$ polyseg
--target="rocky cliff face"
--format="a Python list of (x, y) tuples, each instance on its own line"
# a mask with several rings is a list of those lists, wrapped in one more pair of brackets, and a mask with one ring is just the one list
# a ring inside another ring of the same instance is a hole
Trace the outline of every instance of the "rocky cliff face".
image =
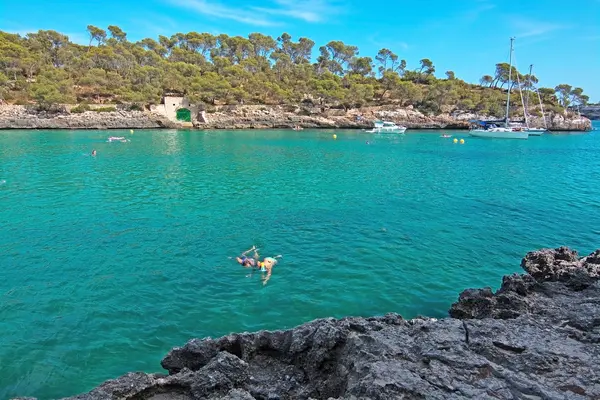
[(590, 119), (591, 120), (600, 120), (600, 105), (591, 105), (589, 106), (585, 106), (580, 108), (580, 111), (582, 115)]
[(451, 318), (440, 320), (425, 318), (406, 320), (395, 314), (371, 318), (320, 319), (287, 331), (234, 334), (217, 339), (195, 339), (170, 351), (161, 363), (169, 375), (131, 373), (105, 383), (88, 393), (71, 398), (81, 400), (120, 399), (152, 400), (225, 399), (498, 399), (596, 399), (600, 398), (600, 270), (600, 250), (582, 259), (572, 250), (562, 248), (529, 253), (521, 263), (527, 274), (506, 276), (496, 294), (489, 289), (465, 290), (450, 310)]
[[(435, 116), (428, 116), (411, 107), (401, 108), (391, 106), (367, 107), (345, 111), (338, 109), (322, 109), (318, 107), (294, 106), (219, 106), (209, 112), (204, 112), (198, 119), (195, 125), (200, 128), (207, 129), (238, 129), (261, 128), (290, 128), (297, 125), (307, 128), (345, 128), (352, 129), (359, 128), (364, 129), (373, 127), (372, 121), (379, 119), (389, 120), (413, 129), (468, 129), (470, 119), (495, 119), (491, 117), (469, 113), (445, 113)], [(547, 120), (550, 130), (557, 131), (585, 131), (591, 129), (591, 123), (587, 118), (569, 117), (559, 114), (547, 115)], [(533, 117), (529, 124), (533, 127), (544, 127), (544, 120), (539, 117)]]
[[(318, 107), (294, 106), (268, 106), (241, 105), (237, 106), (219, 106), (209, 112), (203, 112), (193, 118), (195, 127), (202, 129), (238, 129), (289, 128), (299, 125), (305, 128), (332, 128), (361, 129), (372, 128), (372, 121), (379, 119), (390, 120), (413, 129), (469, 129), (469, 119), (488, 119), (490, 117), (468, 113), (441, 114), (437, 116), (427, 116), (411, 107), (403, 108), (388, 106), (360, 108), (346, 111), (335, 109), (322, 109)], [(169, 120), (164, 116), (157, 113), (136, 111), (97, 112), (89, 111), (79, 114), (66, 112), (58, 113), (33, 112), (23, 106), (1, 105), (0, 110), (0, 129), (103, 129), (186, 128), (185, 124)], [(587, 118), (580, 119), (557, 114), (548, 116), (549, 128), (554, 131), (583, 131), (591, 129), (591, 123)], [(539, 118), (531, 120), (531, 126), (543, 127), (545, 123)]]
[(23, 106), (3, 105), (0, 109), (0, 129), (126, 129), (175, 128), (180, 126), (159, 115), (140, 111), (127, 111), (101, 112), (89, 111), (82, 113), (70, 113), (66, 111), (58, 113), (34, 112)]

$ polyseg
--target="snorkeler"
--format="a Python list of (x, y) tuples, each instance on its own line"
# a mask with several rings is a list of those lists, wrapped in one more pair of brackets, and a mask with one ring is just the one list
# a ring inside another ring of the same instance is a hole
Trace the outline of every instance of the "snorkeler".
[(92, 156), (96, 156), (97, 153), (95, 149), (93, 149), (91, 153)]
[(258, 261), (257, 265), (260, 269), (261, 272), (267, 272), (265, 273), (267, 274), (262, 277), (263, 283), (263, 285), (266, 285), (270, 278), (272, 274), (272, 270), (274, 266), (278, 263), (278, 258), (282, 258), (284, 256), (280, 255), (278, 255), (274, 257), (265, 257), (263, 261), (262, 262)]
[[(257, 246), (253, 246), (252, 248), (244, 252), (238, 257), (236, 257), (237, 262), (241, 265), (246, 268), (250, 268), (255, 267), (259, 259), (258, 248), (255, 247)], [(252, 257), (248, 257), (247, 254), (253, 251), (254, 251), (254, 253)]]

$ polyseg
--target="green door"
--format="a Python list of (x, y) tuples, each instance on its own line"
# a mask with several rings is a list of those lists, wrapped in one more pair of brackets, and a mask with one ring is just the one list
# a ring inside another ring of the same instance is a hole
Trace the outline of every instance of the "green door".
[(180, 121), (189, 122), (191, 122), (191, 112), (189, 109), (185, 108), (181, 108), (177, 110), (176, 115), (176, 119)]

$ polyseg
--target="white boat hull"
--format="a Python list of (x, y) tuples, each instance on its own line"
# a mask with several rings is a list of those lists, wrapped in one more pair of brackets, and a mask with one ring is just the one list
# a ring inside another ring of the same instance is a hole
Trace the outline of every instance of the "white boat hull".
[(540, 136), (547, 130), (540, 128), (530, 128), (525, 131), (530, 135), (528, 136)]
[(407, 128), (399, 128), (397, 129), (374, 129), (365, 131), (365, 133), (387, 134), (404, 134)]
[(477, 129), (471, 130), (469, 133), (470, 136), (486, 138), (512, 139), (528, 139), (529, 135), (528, 132), (520, 131), (513, 131), (509, 129), (499, 128), (484, 130)]
[(389, 134), (403, 134), (407, 128), (403, 126), (399, 126), (392, 122), (388, 121), (375, 121), (373, 130), (367, 131), (368, 133)]

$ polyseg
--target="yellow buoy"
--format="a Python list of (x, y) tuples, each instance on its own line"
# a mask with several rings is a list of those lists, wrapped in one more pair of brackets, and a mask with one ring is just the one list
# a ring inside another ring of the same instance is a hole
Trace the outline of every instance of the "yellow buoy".
[(458, 143), (458, 139), (455, 138), (453, 141), (453, 143)]
[(133, 128), (132, 130), (131, 128), (130, 133), (133, 134), (134, 132)]
[(335, 134), (333, 134), (333, 139), (337, 139), (337, 135)]
[(465, 143), (465, 140), (464, 139), (460, 139), (460, 143), (463, 144)]

